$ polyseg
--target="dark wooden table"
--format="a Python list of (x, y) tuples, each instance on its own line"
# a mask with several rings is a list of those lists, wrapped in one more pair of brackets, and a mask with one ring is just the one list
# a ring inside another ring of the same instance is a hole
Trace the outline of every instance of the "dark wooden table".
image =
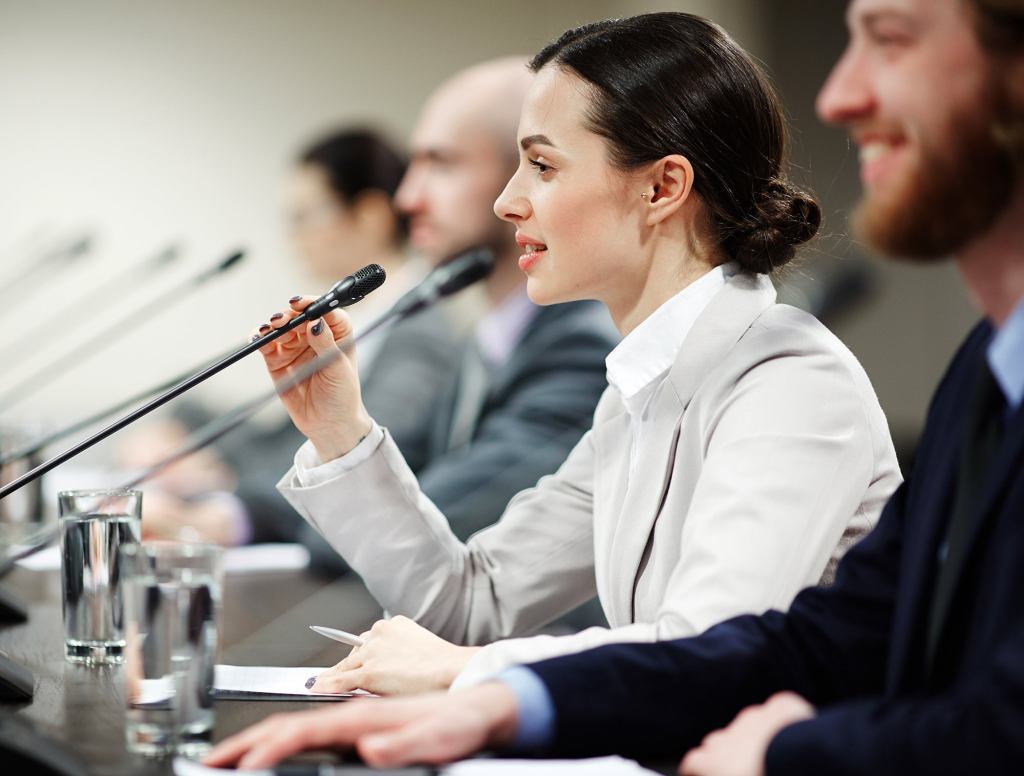
[[(35, 692), (32, 702), (0, 706), (28, 720), (39, 731), (65, 744), (88, 768), (90, 773), (117, 776), (124, 774), (170, 774), (168, 761), (156, 761), (128, 753), (125, 747), (125, 708), (119, 667), (90, 667), (67, 663), (64, 658), (60, 587), (57, 572), (40, 572), (18, 569), (0, 580), (1, 585), (29, 605), (29, 622), (18, 625), (0, 625), (0, 650), (35, 674)], [(228, 575), (225, 580), (219, 662), (240, 665), (329, 666), (341, 659), (349, 649), (309, 631), (309, 624), (328, 624), (359, 634), (380, 616), (380, 609), (356, 577), (324, 581), (303, 572), (278, 572), (274, 573)], [(316, 702), (216, 701), (214, 740), (219, 740), (275, 712), (316, 707)]]

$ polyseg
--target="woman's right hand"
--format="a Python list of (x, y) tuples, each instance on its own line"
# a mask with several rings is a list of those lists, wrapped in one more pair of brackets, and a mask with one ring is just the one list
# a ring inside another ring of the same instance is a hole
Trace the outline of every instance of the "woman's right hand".
[[(281, 400), (296, 426), (314, 445), (323, 463), (339, 457), (353, 449), (372, 427), (372, 421), (361, 400), (355, 355), (353, 350), (345, 351), (338, 345), (352, 334), (351, 321), (343, 311), (333, 310), (317, 321), (301, 325), (260, 349), (271, 377), (275, 381), (288, 377), (292, 372), (319, 357), (334, 352), (336, 357), (308, 379), (281, 395)], [(267, 333), (272, 328), (279, 329), (299, 315), (316, 297), (300, 296), (289, 299), (289, 308), (273, 315), (269, 321), (252, 334), (254, 339)]]

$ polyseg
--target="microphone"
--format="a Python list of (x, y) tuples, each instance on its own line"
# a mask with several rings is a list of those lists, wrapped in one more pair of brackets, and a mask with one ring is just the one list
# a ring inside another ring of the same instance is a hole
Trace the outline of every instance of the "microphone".
[[(300, 385), (337, 359), (343, 351), (337, 348), (314, 359), (275, 382), (271, 390), (243, 404), (197, 430), (182, 447), (119, 487), (123, 489), (136, 488), (172, 465), (217, 441), (244, 423), (280, 395)], [(422, 310), (442, 298), (455, 293), (485, 277), (493, 266), (493, 255), (488, 251), (473, 250), (435, 269), (411, 292), (403, 297), (386, 312), (368, 325), (347, 345), (341, 347), (347, 350), (382, 327), (391, 325)], [(10, 571), (18, 561), (38, 552), (57, 539), (59, 527), (51, 527), (41, 534), (37, 542), (0, 561), (0, 577)], [(0, 490), (0, 499), (30, 481), (29, 475), (39, 476), (46, 472), (34, 470), (23, 477)], [(255, 341), (245, 348), (258, 347), (295, 327), (290, 325), (286, 326)], [(433, 301), (413, 306), (402, 302), (413, 294)], [(316, 302), (327, 299), (327, 308), (332, 309), (329, 296), (340, 283)], [(48, 467), (47, 471), (81, 450), (77, 450)], [(383, 280), (384, 270), (378, 267), (378, 286)], [(419, 289), (429, 289), (420, 296)], [(346, 306), (342, 299), (337, 306)]]
[[(230, 357), (234, 353), (233, 349), (157, 385), (146, 389), (100, 411), (0, 456), (0, 467), (36, 454), (46, 447), (64, 438), (95, 425), (105, 419), (160, 393), (167, 391), (209, 365)], [(314, 320), (316, 311), (348, 306), (358, 301), (383, 282), (384, 270), (375, 264), (360, 270), (335, 284), (329, 292), (307, 307), (305, 321)], [(375, 283), (372, 289), (368, 286)]]
[(493, 252), (486, 248), (473, 248), (443, 263), (430, 273), (423, 281), (400, 298), (391, 309), (394, 313), (403, 317), (414, 313), (432, 304), (442, 297), (455, 293), (488, 276), (494, 268), (495, 258)]
[(0, 394), (0, 407), (6, 409), (42, 387), (37, 383), (59, 367), (62, 374), (103, 348), (108, 346), (126, 331), (130, 331), (129, 323), (140, 318), (151, 317), (154, 311), (162, 312), (214, 278), (225, 272), (242, 260), (245, 255), (245, 250), (237, 250), (217, 263), (167, 290), (154, 299), (147, 301), (119, 320), (96, 332), (63, 353), (56, 359), (31, 373)]
[[(388, 315), (408, 316), (433, 303), (438, 298), (452, 294), (484, 278), (492, 271), (495, 261), (493, 253), (487, 249), (473, 249), (438, 266), (414, 288), (401, 297), (393, 306)], [(208, 366), (231, 356), (232, 350), (157, 385), (146, 389), (76, 422), (24, 445), (0, 457), (0, 467), (34, 455), (51, 444), (95, 425), (105, 419), (160, 393), (167, 391)], [(348, 295), (335, 306), (342, 307), (355, 303), (369, 292), (361, 285), (384, 271), (375, 264), (373, 271), (368, 267), (340, 281), (326, 294), (308, 307), (305, 312), (307, 316), (319, 309), (331, 308), (331, 303), (344, 289)], [(358, 340), (370, 331), (359, 333)]]
[[(353, 304), (381, 285), (387, 276), (380, 265), (371, 264), (339, 282), (327, 293), (317, 299), (300, 314), (279, 329), (274, 329), (177, 384), (165, 392), (65, 451), (44, 462), (7, 484), (0, 487), (0, 500), (130, 424), (264, 346), (305, 323), (319, 318), (332, 309)], [(237, 261), (239, 257), (230, 257), (231, 262)]]
[[(180, 246), (176, 244), (170, 244), (157, 253), (134, 265), (126, 272), (109, 279), (109, 281), (91, 290), (87, 298), (78, 300), (75, 308), (81, 309), (90, 307), (96, 304), (96, 300), (101, 300), (113, 295), (122, 287), (137, 279), (142, 282), (152, 277), (152, 272), (158, 272), (174, 263), (181, 254)], [(3, 349), (0, 353), (0, 363), (11, 358), (18, 349), (19, 342), (15, 342), (13, 346)], [(72, 318), (65, 308), (64, 315)]]
[(31, 280), (36, 275), (54, 265), (71, 263), (92, 251), (93, 235), (85, 233), (29, 259), (29, 265), (25, 271), (16, 277), (3, 281), (3, 289), (7, 297), (15, 296), (17, 287)]

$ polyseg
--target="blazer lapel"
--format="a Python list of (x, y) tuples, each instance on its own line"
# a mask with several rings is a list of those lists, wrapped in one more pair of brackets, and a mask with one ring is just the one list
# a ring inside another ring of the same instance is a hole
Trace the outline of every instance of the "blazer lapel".
[[(688, 334), (666, 379), (655, 393), (642, 421), (647, 426), (643, 449), (637, 450), (633, 480), (625, 485), (622, 506), (614, 529), (609, 566), (615, 577), (610, 594), (610, 614), (623, 622), (634, 621), (634, 593), (644, 555), (670, 484), (682, 417), (694, 393), (756, 319), (775, 302), (776, 291), (767, 277), (738, 274), (727, 279), (725, 286), (715, 294)], [(628, 452), (617, 474), (625, 482), (628, 478)], [(627, 428), (627, 447), (630, 439)]]

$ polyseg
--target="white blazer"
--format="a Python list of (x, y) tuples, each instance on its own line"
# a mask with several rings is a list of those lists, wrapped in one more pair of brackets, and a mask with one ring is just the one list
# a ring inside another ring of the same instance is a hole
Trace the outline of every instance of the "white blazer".
[[(475, 655), (455, 684), (478, 681), (506, 667), (615, 642), (663, 640), (696, 634), (731, 616), (786, 608), (801, 588), (818, 583), (834, 555), (846, 548), (843, 537), (868, 531), (901, 478), (885, 418), (865, 372), (847, 348), (810, 314), (776, 303), (770, 279), (741, 273), (729, 278), (697, 319), (668, 375), (648, 404), (644, 448), (637, 451), (633, 480), (629, 482), (630, 422), (618, 392), (608, 387), (596, 410), (593, 425), (557, 472), (513, 498), (500, 521), (462, 543), (451, 532), (444, 517), (424, 495), (392, 440), (385, 434), (376, 450), (350, 471), (324, 478), (293, 467), (277, 485), (286, 498), (344, 557), (387, 611), (408, 616), (442, 637), (459, 644), (490, 644)], [(611, 625), (566, 636), (523, 637), (596, 594)]]

